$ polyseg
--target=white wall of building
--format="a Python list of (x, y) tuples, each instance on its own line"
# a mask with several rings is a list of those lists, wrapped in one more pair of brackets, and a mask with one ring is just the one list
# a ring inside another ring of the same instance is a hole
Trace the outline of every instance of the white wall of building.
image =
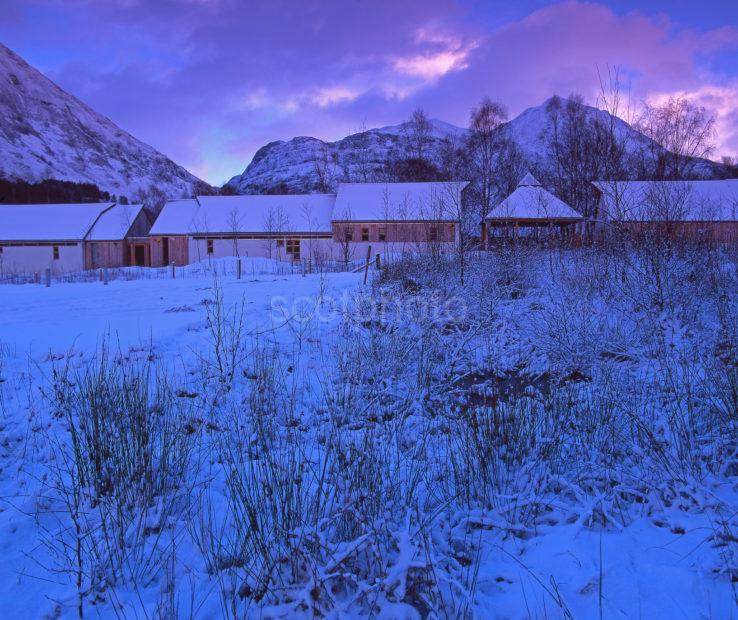
[(80, 271), (84, 269), (84, 255), (82, 242), (71, 245), (59, 245), (59, 259), (53, 260), (53, 245), (3, 245), (0, 255), (0, 272), (7, 274), (38, 273), (43, 274), (48, 267), (54, 275), (67, 272)]
[[(271, 258), (275, 260), (291, 260), (286, 251), (286, 245), (279, 246), (276, 239), (272, 240), (260, 239), (216, 239), (212, 240), (213, 252), (209, 256), (207, 249), (207, 240), (189, 238), (189, 262), (197, 262), (209, 259), (238, 256), (245, 257)], [(339, 260), (340, 254), (338, 246), (329, 239), (300, 239), (300, 259), (307, 259), (311, 257), (315, 260)]]

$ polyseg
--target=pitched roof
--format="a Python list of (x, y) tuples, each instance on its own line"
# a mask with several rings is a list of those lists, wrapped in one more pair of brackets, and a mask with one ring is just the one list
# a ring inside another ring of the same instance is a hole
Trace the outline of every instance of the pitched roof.
[(335, 198), (334, 194), (306, 194), (302, 195), (250, 195), (228, 196), (199, 196), (195, 199), (171, 200), (166, 203), (149, 234), (154, 235), (221, 234), (280, 232), (331, 232), (331, 215)]
[(522, 178), (517, 187), (528, 186), (540, 187), (541, 183), (529, 172)]
[(492, 209), (485, 219), (514, 220), (582, 220), (581, 214), (542, 187), (532, 174), (528, 173), (522, 179), (513, 193)]
[(601, 218), (622, 221), (738, 221), (738, 179), (724, 180), (674, 181), (598, 181), (593, 184), (601, 193)]
[(468, 182), (429, 182), (425, 183), (343, 183), (339, 185), (333, 216), (333, 221), (396, 221), (439, 220), (456, 221), (458, 217), (457, 213), (460, 194)]
[(193, 231), (193, 224), (196, 215), (199, 209), (199, 204), (197, 200), (193, 198), (191, 199), (182, 199), (168, 200), (163, 207), (150, 230), (150, 235), (186, 235)]
[(100, 216), (108, 209), (112, 208), (115, 203), (105, 203), (57, 204), (26, 204), (18, 205), (0, 204), (0, 241), (80, 241), (84, 239)]
[(103, 212), (93, 226), (86, 238), (93, 241), (113, 241), (125, 239), (134, 221), (138, 216), (143, 208), (143, 205), (122, 205), (118, 204)]

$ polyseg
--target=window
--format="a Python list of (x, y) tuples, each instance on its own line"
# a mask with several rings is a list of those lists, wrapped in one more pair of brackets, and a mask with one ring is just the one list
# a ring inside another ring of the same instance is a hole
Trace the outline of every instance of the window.
[(59, 260), (60, 253), (59, 252), (59, 246), (55, 246), (57, 245), (53, 246), (53, 260)]
[(0, 255), (4, 254), (3, 253), (3, 246), (0, 246)]
[(382, 242), (386, 241), (386, 227), (379, 227), (378, 232), (378, 239), (381, 243)]
[(286, 242), (286, 252), (292, 255), (293, 260), (300, 260), (300, 239), (288, 239)]
[(214, 253), (214, 240), (212, 239), (207, 239), (207, 254), (211, 255), (212, 254)]
[(345, 240), (348, 241), (352, 241), (353, 239), (353, 232), (352, 228), (348, 227), (345, 231)]
[(367, 227), (362, 227), (361, 232), (361, 240), (364, 241), (369, 241), (369, 228)]
[(430, 242), (434, 242), (438, 240), (438, 231), (437, 227), (433, 226), (429, 229), (428, 239)]

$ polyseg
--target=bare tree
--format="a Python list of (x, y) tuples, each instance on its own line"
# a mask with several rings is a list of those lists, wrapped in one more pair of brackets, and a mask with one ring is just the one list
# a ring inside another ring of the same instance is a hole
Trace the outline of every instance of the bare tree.
[(269, 258), (272, 259), (275, 248), (275, 243), (277, 243), (276, 252), (276, 257), (278, 261), (280, 257), (278, 242), (284, 242), (283, 235), (289, 226), (289, 220), (282, 207), (279, 205), (269, 209), (263, 221), (263, 228), (267, 236), (265, 241)]
[(240, 231), (240, 223), (239, 212), (237, 208), (233, 208), (228, 214), (228, 224), (229, 230), (232, 236), (233, 244), (233, 256), (237, 257), (239, 256), (238, 243), (238, 235)]
[(477, 108), (472, 109), (470, 116), (469, 137), (467, 141), (467, 149), (479, 199), (479, 219), (480, 221), (490, 212), (496, 185), (496, 172), (495, 167), (502, 137), (499, 129), (507, 119), (507, 112), (502, 104), (485, 97)]
[(661, 105), (652, 105), (644, 102), (642, 113), (636, 124), (636, 128), (651, 140), (650, 151), (652, 169), (650, 177), (658, 179), (686, 179), (693, 175), (699, 160), (707, 157), (715, 150), (712, 143), (715, 133), (715, 119), (707, 113), (704, 107), (697, 106), (685, 98), (673, 97)]
[(425, 112), (422, 108), (418, 108), (413, 113), (410, 120), (403, 125), (403, 135), (407, 157), (421, 161), (427, 160), (427, 150), (431, 142), (432, 125)]
[(321, 193), (330, 193), (334, 192), (338, 181), (338, 176), (337, 172), (338, 160), (337, 154), (328, 147), (324, 142), (319, 148), (316, 157), (313, 161), (314, 169), (318, 182), (317, 190)]
[(453, 183), (443, 185), (440, 191), (439, 200), (440, 211), (443, 219), (454, 221), (455, 247), (459, 270), (460, 283), (463, 287), (465, 281), (467, 255), (471, 242), (469, 233), (478, 222), (474, 222), (475, 216), (465, 200), (459, 184)]
[(608, 129), (605, 121), (584, 104), (581, 95), (573, 94), (566, 100), (554, 96), (548, 103), (547, 110), (552, 130), (548, 144), (548, 157), (554, 164), (552, 171), (543, 176), (546, 183), (554, 188), (557, 195), (567, 203), (587, 216), (593, 215), (596, 209), (596, 194), (591, 185), (591, 181), (602, 178), (612, 134)]
[(345, 159), (344, 170), (344, 176), (347, 180), (366, 183), (371, 181), (374, 176), (374, 170), (372, 166), (371, 149), (371, 139), (364, 122), (354, 134), (349, 137), (350, 146), (350, 150)]
[(353, 227), (351, 223), (352, 219), (352, 213), (350, 207), (346, 207), (342, 213), (338, 214), (338, 223), (334, 223), (334, 238), (339, 245), (343, 262), (347, 267), (353, 255)]

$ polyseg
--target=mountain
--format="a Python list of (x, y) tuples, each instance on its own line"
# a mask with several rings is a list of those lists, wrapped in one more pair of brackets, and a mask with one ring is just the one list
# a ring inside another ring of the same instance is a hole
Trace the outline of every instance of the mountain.
[[(372, 180), (382, 175), (387, 161), (393, 154), (403, 152), (405, 136), (410, 126), (408, 122), (395, 126), (382, 127), (350, 135), (335, 142), (327, 142), (311, 137), (297, 137), (287, 141), (277, 141), (271, 142), (259, 149), (243, 173), (230, 179), (226, 186), (239, 193), (292, 193), (320, 191), (324, 185), (321, 176), (326, 170), (333, 179), (349, 179), (359, 181)], [(445, 139), (463, 140), (466, 130), (433, 118), (430, 129), (427, 148), (431, 160), (435, 160)]]
[[(335, 142), (327, 142), (311, 137), (297, 137), (290, 140), (272, 142), (259, 149), (243, 173), (235, 176), (225, 185), (236, 193), (289, 193), (321, 191), (326, 186), (341, 180), (357, 181), (381, 180), (386, 173), (386, 163), (394, 156), (402, 156), (405, 148), (405, 136), (411, 126), (409, 122), (394, 126), (384, 127), (350, 135)], [(502, 126), (500, 131), (506, 133), (519, 148), (523, 157), (525, 166), (545, 178), (551, 170), (552, 164), (548, 146), (554, 133), (554, 127), (548, 110), (552, 100), (548, 99), (541, 105), (529, 108)], [(469, 131), (433, 118), (426, 153), (431, 163), (440, 166), (449, 142), (461, 145)], [(622, 120), (615, 118), (615, 131), (627, 146), (632, 159), (653, 158), (659, 149), (645, 136)], [(729, 176), (729, 172), (720, 164), (706, 160), (699, 160), (693, 170), (698, 176), (708, 178)], [(610, 118), (608, 112), (584, 105), (585, 117), (608, 123)]]
[(96, 184), (102, 190), (131, 198), (138, 191), (154, 185), (172, 198), (189, 196), (208, 185), (148, 145), (138, 140), (74, 97), (68, 94), (6, 47), (0, 44), (0, 178), (33, 182), (48, 178)]

